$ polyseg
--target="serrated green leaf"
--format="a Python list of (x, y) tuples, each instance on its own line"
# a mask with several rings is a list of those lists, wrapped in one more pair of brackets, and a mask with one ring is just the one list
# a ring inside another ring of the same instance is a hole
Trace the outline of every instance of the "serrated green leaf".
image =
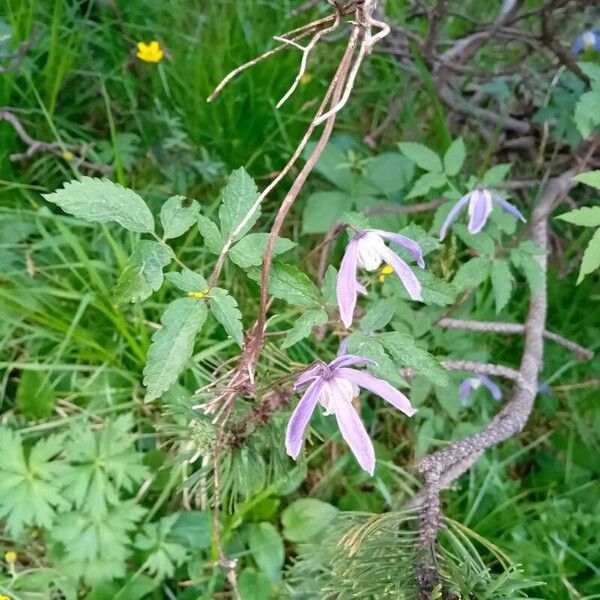
[(46, 200), (57, 205), (66, 212), (84, 220), (97, 223), (116, 222), (130, 231), (142, 233), (154, 233), (154, 219), (148, 207), (144, 201), (138, 194), (131, 190), (106, 179), (94, 178), (83, 176), (80, 181), (65, 182), (63, 188), (49, 194), (41, 194)]
[(313, 327), (317, 326), (321, 326), (328, 322), (328, 318), (327, 313), (321, 309), (313, 309), (305, 312), (300, 315), (292, 327), (288, 332), (282, 343), (282, 348), (286, 348), (291, 346), (303, 339), (311, 335)]
[(195, 338), (206, 319), (208, 310), (203, 300), (194, 298), (180, 298), (171, 303), (164, 312), (161, 318), (162, 327), (152, 335), (152, 342), (148, 352), (148, 360), (144, 370), (144, 384), (146, 388), (145, 402), (149, 402), (161, 396), (176, 380), (185, 367), (192, 354)]
[[(597, 79), (592, 82), (591, 90), (581, 95), (575, 107), (574, 118), (575, 123), (581, 134), (584, 139), (588, 138), (600, 123), (600, 83)], [(594, 64), (588, 69), (591, 73), (595, 73)], [(587, 68), (586, 63), (579, 63), (582, 69)]]
[(464, 243), (469, 247), (475, 250), (479, 253), (491, 257), (495, 251), (495, 247), (494, 240), (486, 233), (482, 231), (477, 234), (473, 234), (468, 231), (468, 227), (461, 223), (455, 223), (453, 226), (453, 230)]
[(557, 216), (557, 218), (578, 226), (595, 227), (600, 226), (600, 206), (595, 206), (591, 207), (582, 207)]
[(481, 180), (481, 186), (486, 187), (492, 187), (499, 184), (505, 180), (512, 167), (512, 163), (503, 163), (501, 164), (495, 165), (486, 171)]
[(261, 571), (265, 573), (271, 582), (276, 583), (280, 581), (281, 577), (281, 570), (283, 566), (285, 556), (284, 543), (279, 533), (271, 523), (264, 522), (249, 525), (248, 540), (248, 544), (250, 552)]
[(302, 232), (308, 234), (328, 232), (332, 226), (339, 218), (340, 214), (352, 207), (352, 203), (346, 192), (336, 191), (320, 191), (312, 194), (306, 201), (303, 212), (302, 223)]
[(597, 229), (591, 239), (584, 253), (580, 270), (577, 282), (578, 285), (586, 275), (594, 271), (600, 267), (600, 229)]
[(177, 519), (173, 525), (170, 532), (170, 538), (184, 546), (193, 550), (204, 550), (209, 548), (211, 543), (211, 537), (212, 523), (210, 514), (206, 512), (192, 510), (183, 512), (176, 513)]
[(440, 173), (443, 171), (443, 166), (439, 155), (424, 145), (419, 143), (407, 142), (402, 142), (398, 144), (402, 153), (419, 167), (424, 170), (431, 172)]
[(225, 330), (241, 348), (243, 344), (243, 328), (241, 320), (242, 316), (238, 308), (237, 301), (231, 296), (227, 290), (216, 287), (209, 290), (209, 299), (211, 311), (216, 319), (222, 324)]
[(431, 172), (423, 175), (416, 181), (413, 187), (407, 196), (407, 199), (409, 199), (426, 195), (431, 189), (438, 189), (442, 187), (446, 184), (446, 178), (443, 173)]
[(420, 269), (414, 271), (417, 278), (420, 282), (422, 286), (422, 294), (423, 302), (428, 305), (447, 306), (454, 302), (459, 291), (455, 285), (444, 280), (436, 277), (429, 271)]
[(398, 303), (395, 298), (386, 298), (377, 300), (368, 305), (365, 316), (361, 320), (361, 329), (371, 332), (381, 329), (389, 323), (393, 317)]
[(574, 178), (575, 180), (586, 185), (593, 187), (600, 190), (600, 170), (596, 170), (578, 174)]
[[(246, 268), (254, 266), (260, 266), (263, 262), (269, 237), (269, 233), (252, 233), (247, 235), (234, 245), (228, 255), (232, 261), (242, 268)], [(274, 256), (284, 253), (296, 246), (296, 243), (286, 238), (277, 238), (273, 250)]]
[(456, 274), (453, 281), (453, 284), (460, 289), (464, 289), (477, 287), (479, 285), (488, 278), (490, 270), (490, 259), (486, 257), (476, 257), (461, 265)]
[[(268, 290), (270, 294), (289, 303), (303, 306), (312, 307), (319, 304), (319, 292), (317, 288), (307, 275), (295, 267), (291, 265), (280, 263), (273, 263), (269, 279)], [(247, 271), (248, 276), (258, 282), (261, 280), (261, 270), (254, 268)]]
[[(401, 229), (398, 233), (418, 243), (422, 250), (423, 256), (426, 256), (441, 246), (439, 239), (430, 235), (420, 226), (414, 223), (410, 223), (409, 225)], [(410, 262), (415, 259), (405, 250), (400, 246), (392, 243), (391, 246), (395, 252)]]
[(170, 272), (165, 275), (166, 279), (169, 281), (179, 289), (185, 292), (198, 292), (207, 293), (207, 280), (201, 275), (188, 269), (185, 269), (181, 272)]
[(39, 419), (48, 417), (52, 414), (54, 407), (56, 394), (50, 382), (44, 372), (29, 370), (24, 370), (21, 375), (16, 394), (16, 402), (19, 409), (27, 419)]
[(338, 270), (332, 265), (328, 265), (321, 286), (321, 292), (326, 304), (332, 306), (337, 306), (337, 293), (336, 289)]
[(175, 238), (183, 234), (190, 229), (197, 220), (201, 206), (194, 200), (189, 201), (183, 196), (174, 196), (165, 201), (161, 209), (160, 217), (165, 239)]
[(523, 243), (519, 248), (511, 250), (510, 257), (511, 261), (516, 268), (522, 272), (526, 279), (532, 292), (535, 293), (539, 293), (543, 286), (543, 277), (541, 267), (534, 254), (523, 250)]
[(160, 288), (164, 280), (163, 270), (172, 260), (173, 254), (169, 247), (152, 240), (140, 240), (135, 246), (126, 266), (112, 292), (113, 299), (118, 304), (126, 302), (134, 302), (143, 301)]
[(198, 215), (197, 221), (198, 228), (203, 238), (207, 248), (214, 254), (219, 254), (225, 245), (218, 227), (211, 219), (203, 215)]
[(383, 194), (388, 195), (406, 188), (414, 174), (414, 162), (397, 153), (384, 152), (366, 160), (364, 164), (363, 173), (363, 177), (374, 189)]
[(496, 309), (496, 313), (499, 313), (507, 304), (513, 291), (514, 279), (508, 262), (504, 260), (495, 260), (492, 262), (490, 274), (495, 301)]
[[(219, 211), (220, 227), (222, 238), (227, 239), (237, 228), (250, 212), (258, 196), (258, 190), (254, 181), (242, 167), (231, 173), (227, 184), (222, 193), (222, 203)], [(239, 240), (251, 229), (260, 215), (260, 210), (258, 206), (252, 213), (249, 219), (242, 229), (237, 234), (235, 239)]]
[(431, 354), (417, 345), (415, 341), (411, 336), (397, 332), (381, 333), (376, 337), (391, 355), (394, 360), (400, 365), (413, 369), (418, 373), (426, 377), (438, 386), (444, 386), (448, 384), (448, 379), (447, 372)]
[(444, 170), (447, 176), (454, 176), (459, 173), (464, 163), (466, 156), (466, 151), (463, 139), (462, 138), (458, 138), (453, 141), (444, 155)]
[(338, 509), (330, 504), (313, 498), (301, 498), (286, 507), (281, 516), (281, 520), (283, 525), (283, 534), (286, 539), (293, 542), (301, 542), (306, 541), (314, 537), (323, 530), (331, 523), (338, 513)]
[(353, 211), (347, 211), (342, 213), (340, 217), (339, 216), (340, 223), (348, 225), (357, 229), (365, 229), (369, 227), (369, 221), (368, 217), (361, 213)]
[[(327, 179), (337, 187), (343, 190), (349, 191), (352, 187), (353, 175), (347, 156), (344, 151), (333, 143), (329, 143), (321, 154), (315, 166), (315, 171)], [(316, 146), (316, 142), (309, 142), (302, 153), (305, 159), (311, 156)]]

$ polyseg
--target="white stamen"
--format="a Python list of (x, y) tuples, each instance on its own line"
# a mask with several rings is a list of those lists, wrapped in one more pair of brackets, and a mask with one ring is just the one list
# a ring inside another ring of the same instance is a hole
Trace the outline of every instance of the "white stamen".
[(357, 243), (357, 264), (368, 271), (374, 271), (378, 269), (382, 262), (381, 250), (386, 247), (383, 239), (377, 235), (372, 233), (365, 233)]
[(479, 388), (482, 384), (481, 380), (478, 378), (470, 378), (469, 381), (472, 389), (475, 390)]
[(587, 49), (594, 48), (596, 41), (596, 37), (593, 31), (588, 31), (582, 34), (583, 47)]
[(358, 386), (343, 378), (337, 377), (324, 383), (319, 394), (318, 401), (325, 410), (324, 415), (330, 415), (334, 413), (334, 405), (340, 405), (349, 404), (355, 396), (358, 396), (360, 391)]

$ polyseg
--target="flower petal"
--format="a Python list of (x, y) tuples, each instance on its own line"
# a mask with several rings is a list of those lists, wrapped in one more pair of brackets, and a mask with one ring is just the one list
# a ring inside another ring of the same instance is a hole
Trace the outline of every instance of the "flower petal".
[(412, 300), (422, 301), (421, 290), (421, 285), (409, 266), (401, 258), (388, 248), (386, 247), (382, 252), (382, 256), (385, 262), (391, 267), (392, 267), (402, 282)]
[(496, 193), (493, 197), (494, 201), (499, 204), (504, 211), (507, 212), (523, 222), (526, 222), (526, 220), (519, 210), (514, 206)]
[(371, 475), (373, 475), (375, 464), (375, 455), (372, 443), (360, 418), (351, 403), (338, 402), (333, 404), (334, 411), (342, 436), (349, 446), (356, 458), (360, 466)]
[(378, 364), (375, 361), (355, 355), (345, 354), (340, 355), (329, 364), (329, 368), (332, 370), (347, 366), (363, 364), (361, 365), (374, 365)]
[(301, 387), (305, 385), (311, 381), (319, 376), (319, 372), (323, 367), (323, 363), (320, 361), (318, 361), (300, 374), (296, 380), (292, 389), (296, 390)]
[(581, 53), (584, 47), (584, 34), (582, 34), (578, 36), (577, 37), (574, 41), (571, 48), (571, 52), (576, 55), (577, 55)]
[(472, 388), (470, 378), (466, 378), (460, 383), (459, 390), (459, 395), (461, 402), (463, 406), (467, 404)]
[(336, 371), (336, 376), (342, 377), (359, 386), (379, 396), (410, 417), (417, 411), (412, 406), (409, 399), (387, 382), (372, 375), (368, 372), (345, 368), (338, 368)]
[(461, 209), (469, 202), (470, 194), (467, 194), (457, 201), (455, 205), (451, 209), (448, 214), (441, 228), (440, 233), (440, 240), (442, 240), (446, 237), (447, 231), (451, 224), (456, 220)]
[(382, 238), (387, 239), (394, 243), (403, 247), (414, 257), (419, 267), (424, 268), (425, 266), (421, 247), (418, 243), (407, 237), (400, 234), (388, 232), (376, 229), (366, 231), (371, 231), (381, 236)]
[(336, 287), (337, 297), (341, 320), (347, 328), (351, 326), (353, 318), (353, 314), (356, 303), (357, 295), (357, 286), (356, 277), (357, 263), (358, 241), (355, 237), (348, 244), (343, 258), (339, 270)]
[(478, 377), (482, 384), (487, 387), (487, 388), (491, 393), (494, 399), (497, 401), (501, 400), (502, 396), (502, 392), (499, 386), (488, 377), (485, 375), (479, 375)]
[(287, 454), (293, 458), (296, 459), (300, 451), (304, 437), (304, 433), (317, 403), (320, 390), (324, 382), (319, 378), (310, 385), (298, 403), (289, 420), (286, 432), (286, 437), (285, 442)]
[(485, 225), (492, 211), (492, 206), (490, 194), (487, 190), (476, 189), (471, 193), (469, 203), (469, 210), (470, 218), (468, 226), (468, 231), (472, 234), (479, 233)]

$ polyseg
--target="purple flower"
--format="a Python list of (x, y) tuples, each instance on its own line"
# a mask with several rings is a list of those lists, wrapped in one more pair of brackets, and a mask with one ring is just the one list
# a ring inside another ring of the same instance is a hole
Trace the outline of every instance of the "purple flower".
[(337, 296), (341, 319), (346, 327), (351, 326), (358, 293), (366, 293), (366, 289), (357, 280), (357, 268), (361, 267), (369, 271), (376, 271), (383, 261), (393, 269), (400, 278), (408, 293), (413, 300), (421, 300), (421, 285), (407, 263), (385, 245), (385, 239), (402, 246), (414, 257), (419, 267), (424, 268), (424, 262), (421, 249), (418, 243), (404, 236), (375, 229), (358, 230), (355, 236), (348, 244), (340, 266), (337, 282)]
[(479, 233), (485, 225), (492, 211), (493, 202), (499, 204), (502, 209), (524, 222), (526, 221), (522, 214), (511, 204), (499, 195), (482, 188), (477, 188), (464, 196), (452, 207), (441, 228), (440, 235), (441, 241), (445, 238), (447, 231), (450, 226), (457, 218), (459, 213), (464, 206), (468, 204), (468, 213), (470, 217), (468, 227), (468, 231), (472, 234)]
[(375, 456), (373, 446), (364, 426), (352, 404), (353, 398), (358, 396), (360, 386), (381, 397), (408, 416), (412, 416), (416, 411), (412, 406), (408, 398), (388, 383), (366, 372), (347, 367), (354, 365), (374, 365), (373, 361), (358, 356), (343, 354), (328, 364), (318, 361), (301, 374), (296, 381), (294, 389), (310, 384), (292, 414), (287, 427), (285, 444), (288, 455), (296, 460), (301, 448), (305, 431), (317, 402), (325, 409), (325, 415), (334, 414), (343, 437), (350, 447), (361, 467), (372, 476), (375, 465)]
[(498, 385), (485, 375), (477, 375), (475, 377), (463, 379), (459, 387), (459, 394), (461, 402), (464, 406), (467, 404), (471, 391), (479, 388), (483, 384), (491, 393), (494, 399), (498, 402), (502, 397), (502, 393)]
[(600, 52), (600, 29), (598, 30), (590, 30), (583, 33), (576, 38), (571, 47), (571, 52), (576, 55), (580, 54), (583, 51), (592, 49)]

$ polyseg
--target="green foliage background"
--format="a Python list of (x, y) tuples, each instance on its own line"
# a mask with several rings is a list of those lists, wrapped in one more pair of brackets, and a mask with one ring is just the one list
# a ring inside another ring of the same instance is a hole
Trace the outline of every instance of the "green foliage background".
[[(156, 2), (133, 0), (123, 3), (7, 0), (0, 11), (13, 48), (34, 34), (35, 42), (19, 69), (0, 75), (0, 106), (13, 107), (32, 138), (86, 145), (90, 162), (112, 165), (111, 179), (143, 196), (152, 213), (127, 230), (112, 223), (91, 224), (59, 210), (41, 198), (77, 176), (76, 163), (44, 152), (18, 163), (8, 157), (24, 149), (9, 123), (0, 123), (0, 552), (16, 551), (16, 562), (0, 562), (0, 593), (16, 600), (51, 598), (192, 600), (217, 597), (227, 587), (212, 535), (210, 473), (201, 458), (214, 443), (214, 428), (191, 410), (195, 394), (238, 350), (240, 335), (234, 297), (246, 328), (257, 315), (256, 275), (266, 238), (255, 237), (224, 265), (223, 288), (210, 302), (225, 303), (224, 316), (185, 313), (186, 294), (203, 283), (169, 272), (164, 286), (162, 271), (171, 259), (163, 245), (138, 237), (163, 212), (177, 258), (207, 276), (222, 241), (208, 217), (225, 231), (240, 216), (224, 212), (220, 194), (232, 171), (243, 167), (262, 190), (293, 151), (339, 58), (340, 48), (332, 43), (308, 66), (311, 77), (280, 111), (274, 108), (297, 71), (298, 52), (283, 53), (237, 78), (217, 101), (204, 101), (222, 75), (271, 46), (273, 35), (303, 23), (305, 17), (291, 17), (292, 1)], [(282, 450), (286, 410), (232, 449), (225, 459), (221, 527), (228, 554), (238, 560), (243, 600), (293, 596), (314, 599), (325, 588), (334, 597), (409, 597), (413, 519), (401, 509), (417, 488), (409, 466), (428, 450), (483, 427), (498, 408), (481, 390), (463, 407), (456, 392), (460, 376), (439, 373), (420, 343), (405, 350), (415, 337), (437, 356), (515, 364), (522, 340), (431, 329), (431, 322), (461, 289), (482, 284), (462, 308), (482, 320), (522, 321), (536, 276), (529, 267), (536, 248), (522, 244), (501, 260), (494, 260), (494, 242), (511, 232), (511, 224), (496, 214), (489, 235), (472, 236), (459, 224), (433, 268), (439, 279), (424, 281), (433, 307), (415, 314), (400, 306), (391, 319), (399, 334), (353, 335), (350, 343), (364, 352), (393, 358), (426, 374), (413, 380), (410, 395), (419, 412), (410, 423), (372, 401), (361, 412), (376, 442), (378, 465), (373, 480), (357, 467), (330, 421), (317, 415), (305, 459), (295, 466)], [(600, 362), (580, 363), (564, 349), (548, 343), (541, 384), (547, 386), (524, 434), (485, 454), (444, 500), (452, 524), (443, 543), (448, 551), (442, 569), (467, 598), (600, 598), (599, 482), (600, 412), (596, 389), (574, 385), (600, 376)], [(307, 273), (314, 273), (317, 257), (309, 254), (341, 212), (361, 210), (377, 203), (435, 199), (448, 185), (467, 186), (466, 173), (489, 178), (489, 186), (507, 177), (509, 157), (495, 155), (494, 139), (487, 143), (468, 127), (455, 142), (425, 78), (419, 88), (407, 85), (391, 57), (374, 54), (363, 70), (334, 139), (295, 207), (278, 250)], [(283, 301), (271, 324), (287, 334), (283, 344), (267, 344), (261, 365), (265, 379), (276, 380), (319, 357), (334, 356), (339, 336), (308, 342), (307, 335), (327, 318), (332, 271), (319, 291), (307, 277), (291, 300), (289, 267), (280, 266), (270, 292)], [(583, 251), (593, 233), (564, 221), (552, 223), (560, 240), (550, 265), (548, 327), (597, 351), (600, 328), (596, 274), (575, 285)], [(143, 373), (152, 337), (186, 336), (192, 360), (173, 387), (163, 373)], [(444, 209), (433, 217), (373, 216), (370, 223), (392, 230), (406, 229), (432, 251), (441, 247), (425, 232), (437, 233)], [(392, 94), (405, 97), (402, 113), (373, 153), (361, 140), (385, 115)], [(389, 283), (365, 316), (364, 331), (385, 329)], [(135, 43), (159, 38), (167, 57), (156, 65), (135, 59)], [(559, 96), (538, 117), (570, 122), (574, 102)], [(266, 232), (285, 185), (264, 206), (256, 228)], [(536, 164), (519, 161), (510, 173), (516, 179), (540, 178)], [(178, 195), (196, 201), (175, 218), (165, 207)], [(574, 193), (586, 206), (597, 202), (595, 188), (579, 186)], [(199, 224), (179, 235), (176, 224), (199, 215)], [(492, 9), (474, 0), (468, 7), (485, 20)], [(235, 418), (242, 424), (253, 406), (242, 401)], [(165, 306), (174, 300), (161, 332), (155, 333)], [(423, 155), (408, 140), (425, 144), (437, 153)], [(205, 322), (195, 342), (189, 327)], [(353, 549), (362, 535), (367, 545), (357, 554)], [(333, 257), (341, 256), (342, 240), (334, 245)], [(400, 2), (389, 11), (402, 19)], [(385, 513), (381, 520), (370, 521), (370, 513)], [(385, 581), (385, 569), (399, 580)]]

